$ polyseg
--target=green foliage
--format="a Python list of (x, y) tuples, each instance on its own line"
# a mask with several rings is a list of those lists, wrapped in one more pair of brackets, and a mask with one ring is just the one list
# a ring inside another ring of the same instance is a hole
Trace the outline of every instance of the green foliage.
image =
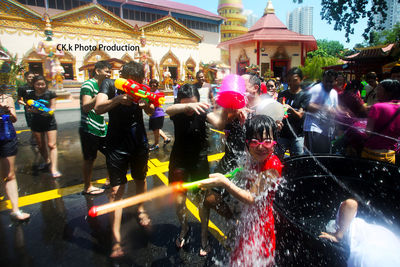
[[(379, 22), (384, 22), (387, 16), (386, 12), (387, 8), (386, 0), (352, 0), (354, 1), (346, 0), (321, 0), (321, 9), (322, 7), (321, 15), (322, 19), (327, 21), (330, 24), (334, 23), (334, 30), (339, 31), (344, 30), (347, 41), (348, 43), (350, 39), (350, 34), (354, 34), (354, 27), (356, 26), (360, 19), (367, 18), (367, 26), (364, 30), (363, 36), (365, 40), (369, 40), (371, 31), (375, 25), (374, 18), (374, 14), (381, 14), (383, 19)], [(304, 0), (293, 0), (293, 2), (302, 3)], [(400, 4), (400, 0), (396, 0), (398, 1)]]
[(307, 57), (304, 67), (300, 67), (303, 72), (305, 79), (312, 80), (314, 81), (322, 78), (323, 71), (325, 71), (321, 68), (323, 67), (340, 64), (339, 58), (331, 56), (322, 56), (318, 55), (311, 57)]
[(324, 39), (319, 39), (318, 41), (317, 39), (318, 50), (323, 50), (326, 52), (326, 56), (340, 57), (343, 53), (344, 49), (344, 45), (342, 44), (338, 41), (332, 41)]
[(379, 45), (389, 44), (391, 43), (400, 42), (400, 22), (399, 22), (395, 24), (393, 28), (388, 30), (384, 30), (380, 32), (372, 32), (371, 34), (371, 38), (369, 44), (370, 45), (374, 46)]

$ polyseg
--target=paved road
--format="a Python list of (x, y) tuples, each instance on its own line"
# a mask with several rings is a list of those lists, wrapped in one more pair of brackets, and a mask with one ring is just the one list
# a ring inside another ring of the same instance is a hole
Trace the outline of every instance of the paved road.
[[(109, 256), (111, 245), (108, 214), (92, 219), (87, 217), (87, 211), (91, 206), (107, 203), (106, 194), (93, 198), (82, 195), (81, 154), (78, 127), (79, 111), (75, 110), (57, 111), (58, 131), (59, 167), (63, 175), (60, 179), (52, 179), (48, 173), (36, 173), (31, 170), (35, 155), (30, 146), (30, 131), (26, 129), (23, 117), (17, 125), (19, 144), (19, 150), (16, 161), (16, 173), (19, 185), (20, 205), (33, 216), (27, 224), (17, 225), (11, 223), (8, 209), (9, 205), (1, 193), (0, 200), (0, 266), (97, 266), (212, 266), (222, 261), (227, 252), (217, 239), (223, 240), (222, 232), (210, 229), (213, 234), (210, 238), (214, 250), (211, 256), (204, 258), (198, 256), (200, 245), (200, 225), (196, 216), (196, 203), (191, 207), (190, 222), (192, 228), (190, 244), (182, 250), (176, 250), (174, 243), (180, 229), (170, 195), (145, 204), (152, 219), (152, 228), (148, 230), (143, 229), (137, 225), (135, 208), (126, 208), (123, 215), (122, 232), (125, 247), (129, 255), (120, 261), (110, 261)], [(168, 159), (172, 144), (150, 153), (149, 171), (147, 179), (149, 189), (159, 186), (163, 186), (167, 175)], [(104, 156), (100, 154), (94, 166), (93, 179), (101, 186), (107, 175)], [(219, 135), (215, 134), (210, 137), (211, 142), (218, 142), (213, 144), (209, 154), (218, 156), (209, 158), (212, 162), (221, 157), (220, 150), (222, 146)], [(131, 180), (128, 184), (125, 196), (134, 196), (134, 184)], [(173, 135), (173, 125), (167, 118), (164, 128), (169, 135)], [(224, 232), (224, 222), (212, 215), (211, 220)], [(148, 133), (149, 139), (152, 140), (152, 135)], [(146, 126), (148, 120), (146, 115)]]

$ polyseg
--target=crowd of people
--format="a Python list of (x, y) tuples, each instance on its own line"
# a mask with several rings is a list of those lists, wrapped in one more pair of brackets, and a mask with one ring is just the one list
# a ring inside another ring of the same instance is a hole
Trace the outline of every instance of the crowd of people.
[[(273, 196), (279, 184), (285, 155), (296, 156), (306, 153), (332, 153), (334, 141), (340, 138), (344, 140), (341, 144), (344, 154), (397, 164), (396, 158), (400, 134), (400, 67), (393, 67), (390, 79), (378, 81), (376, 73), (367, 73), (365, 82), (358, 80), (347, 81), (345, 75), (331, 70), (324, 71), (322, 81), (303, 89), (303, 73), (298, 67), (290, 69), (286, 75), (287, 89), (280, 91), (281, 83), (276, 80), (263, 81), (256, 75), (247, 74), (239, 76), (245, 86), (247, 106), (239, 110), (216, 107), (214, 91), (206, 86), (203, 71), (196, 74), (197, 83), (179, 85), (174, 81), (174, 103), (165, 110), (143, 100), (135, 102), (133, 97), (115, 88), (114, 80), (110, 79), (111, 65), (105, 61), (99, 61), (95, 65), (91, 79), (83, 83), (80, 94), (81, 108), (81, 119), (79, 131), (83, 157), (83, 168), (84, 194), (97, 195), (104, 193), (104, 189), (91, 185), (93, 165), (99, 151), (105, 155), (110, 187), (109, 202), (123, 199), (127, 180), (126, 176), (129, 169), (135, 182), (137, 195), (147, 190), (146, 179), (149, 151), (158, 149), (161, 135), (166, 146), (172, 140), (162, 130), (165, 114), (169, 115), (174, 125), (173, 144), (169, 162), (169, 182), (190, 182), (199, 180), (201, 190), (193, 192), (200, 196), (201, 242), (200, 256), (207, 256), (211, 249), (208, 240), (208, 225), (211, 208), (231, 223), (232, 227), (240, 230), (235, 232), (235, 241), (229, 263), (234, 266), (250, 266), (254, 259), (266, 266), (272, 266), (275, 252), (274, 221), (272, 211)], [(19, 90), (19, 102), (25, 105), (26, 124), (32, 129), (33, 143), (43, 160), (36, 168), (48, 169), (53, 178), (61, 177), (57, 163), (57, 125), (54, 115), (39, 110), (26, 104), (29, 99), (40, 101), (49, 109), (55, 110), (55, 93), (49, 90), (45, 78), (26, 71), (27, 85)], [(1, 112), (6, 115), (14, 135), (4, 136), (0, 141), (0, 161), (7, 194), (12, 204), (11, 216), (17, 220), (27, 220), (30, 215), (18, 209), (18, 195), (14, 169), (15, 156), (17, 152), (16, 137), (12, 124), (16, 119), (14, 104), (10, 96), (1, 94)], [(225, 153), (212, 175), (207, 158), (209, 124), (225, 133)], [(189, 230), (186, 204), (186, 192), (175, 193), (176, 214), (182, 227), (175, 242), (177, 249), (187, 245)], [(112, 247), (110, 257), (117, 258), (125, 255), (121, 233), (122, 209), (117, 209), (111, 216)], [(281, 120), (274, 120), (266, 115), (255, 115), (255, 111), (265, 98), (271, 98), (281, 103), (288, 114)], [(122, 65), (120, 77), (142, 84), (145, 76), (143, 65), (133, 61)], [(151, 218), (141, 203), (137, 208), (138, 223), (145, 228), (151, 225)], [(150, 147), (143, 119), (143, 112), (149, 116), (149, 129), (154, 133), (154, 143)], [(258, 215), (254, 221), (247, 222), (243, 210)], [(152, 79), (149, 83), (152, 92), (158, 92), (158, 80)], [(239, 172), (231, 179), (224, 175), (240, 168)], [(107, 112), (109, 117), (108, 126), (103, 118)], [(0, 123), (8, 123), (4, 115)]]

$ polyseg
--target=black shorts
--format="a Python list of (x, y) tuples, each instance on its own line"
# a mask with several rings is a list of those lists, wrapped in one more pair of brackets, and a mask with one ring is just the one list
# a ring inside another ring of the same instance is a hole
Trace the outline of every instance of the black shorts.
[(17, 147), (17, 138), (14, 138), (10, 140), (0, 140), (0, 158), (4, 158), (16, 155), (18, 150)]
[(55, 130), (57, 130), (57, 124), (54, 115), (52, 116), (34, 116), (32, 117), (31, 126), (31, 130), (35, 132), (45, 132)]
[(185, 159), (179, 160), (170, 160), (169, 169), (169, 183), (178, 182), (192, 182), (208, 178), (209, 176), (209, 163), (206, 156), (197, 161), (193, 163), (188, 163)]
[(162, 129), (163, 127), (164, 120), (164, 116), (160, 116), (160, 117), (153, 118), (149, 118), (149, 129), (153, 131), (158, 129)]
[(110, 181), (110, 186), (116, 186), (124, 184), (127, 182), (126, 174), (130, 164), (131, 174), (132, 178), (136, 180), (145, 180), (148, 168), (148, 150), (144, 149), (137, 151), (133, 154), (124, 151), (114, 150), (107, 148), (106, 151), (106, 160), (107, 168), (109, 173)]
[(81, 146), (84, 159), (85, 160), (95, 160), (97, 156), (97, 151), (99, 151), (104, 154), (105, 154), (105, 137), (100, 137), (84, 131), (82, 128), (79, 128), (80, 139), (81, 141)]

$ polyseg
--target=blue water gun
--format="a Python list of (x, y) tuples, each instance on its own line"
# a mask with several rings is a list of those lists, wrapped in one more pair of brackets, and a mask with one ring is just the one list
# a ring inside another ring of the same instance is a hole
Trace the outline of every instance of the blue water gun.
[(36, 101), (31, 99), (27, 100), (27, 105), (28, 105), (43, 113), (45, 113), (49, 115), (53, 115), (54, 114), (54, 110), (47, 107), (46, 106), (45, 104), (48, 104), (48, 101), (41, 99)]
[(0, 116), (0, 140), (10, 140), (16, 137), (16, 133), (11, 121), (10, 120), (10, 115), (6, 114), (4, 114)]

